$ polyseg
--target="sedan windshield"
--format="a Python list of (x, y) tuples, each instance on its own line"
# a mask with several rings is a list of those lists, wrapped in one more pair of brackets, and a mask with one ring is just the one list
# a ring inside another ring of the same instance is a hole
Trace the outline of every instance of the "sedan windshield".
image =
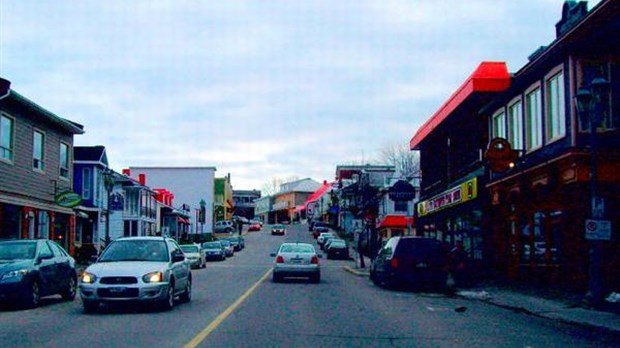
[(113, 242), (104, 252), (98, 262), (130, 261), (154, 261), (161, 262), (169, 260), (165, 242), (157, 240), (119, 240)]
[(184, 253), (197, 253), (199, 252), (199, 248), (197, 246), (189, 245), (182, 245), (181, 248)]
[(36, 247), (36, 242), (4, 242), (0, 244), (0, 260), (8, 260), (29, 259), (33, 259), (35, 255)]
[(280, 253), (315, 253), (315, 250), (313, 246), (306, 244), (283, 244), (280, 249)]
[(208, 249), (221, 249), (221, 244), (218, 242), (206, 242), (208, 243), (203, 243), (203, 248)]

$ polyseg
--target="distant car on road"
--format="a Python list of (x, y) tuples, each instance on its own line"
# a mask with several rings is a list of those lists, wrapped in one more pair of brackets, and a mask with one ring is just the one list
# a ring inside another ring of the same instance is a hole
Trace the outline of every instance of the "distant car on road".
[(234, 247), (232, 243), (227, 239), (220, 239), (221, 244), (223, 245), (226, 256), (226, 257), (230, 257), (234, 256)]
[(226, 259), (225, 249), (224, 248), (220, 241), (213, 241), (209, 242), (202, 243), (202, 247), (206, 252), (206, 260), (218, 260), (222, 261)]
[(0, 301), (11, 304), (15, 302), (28, 308), (33, 308), (39, 306), (41, 297), (60, 294), (64, 300), (72, 301), (76, 295), (77, 277), (74, 259), (59, 245), (51, 240), (41, 239), (37, 240), (9, 240), (0, 242)]
[(222, 221), (217, 221), (214, 226), (214, 233), (231, 233), (235, 230), (235, 226), (233, 222), (229, 220), (220, 220)]
[(286, 233), (286, 226), (285, 226), (282, 224), (273, 224), (271, 230), (271, 235), (285, 235)]
[(180, 247), (174, 239), (163, 237), (127, 237), (113, 240), (96, 261), (82, 273), (79, 289), (84, 311), (88, 313), (96, 311), (101, 303), (126, 302), (139, 302), (156, 304), (161, 310), (168, 310), (173, 309), (177, 295), (184, 302), (191, 301), (192, 275), (189, 263)]
[(327, 259), (349, 259), (349, 249), (347, 244), (345, 240), (336, 238), (334, 238), (329, 240), (324, 249), (326, 254)]
[(321, 232), (317, 238), (317, 243), (322, 249), (322, 247), (326, 240), (326, 238), (333, 238), (337, 236), (332, 232)]
[(254, 222), (249, 225), (248, 230), (249, 232), (256, 231), (261, 231), (262, 227), (262, 225), (258, 223)]
[(319, 256), (316, 252), (315, 248), (310, 244), (304, 243), (282, 243), (277, 252), (270, 255), (275, 257), (272, 276), (275, 283), (289, 277), (304, 277), (315, 283), (320, 282), (321, 275), (320, 271)]
[(187, 258), (192, 268), (202, 268), (206, 267), (206, 253), (204, 249), (198, 244), (185, 244), (180, 246), (183, 252)]

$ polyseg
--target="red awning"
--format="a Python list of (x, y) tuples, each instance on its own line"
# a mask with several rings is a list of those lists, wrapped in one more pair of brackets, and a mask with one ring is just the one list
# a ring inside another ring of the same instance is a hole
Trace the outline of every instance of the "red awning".
[(304, 206), (311, 202), (318, 200), (326, 191), (332, 187), (332, 184), (325, 181), (324, 181), (321, 187), (320, 187), (305, 200)]
[(479, 92), (500, 92), (506, 90), (510, 85), (510, 76), (505, 62), (482, 62), (472, 74), (450, 97), (435, 113), (432, 117), (421, 126), (410, 141), (409, 146), (411, 150), (417, 149), (421, 141), (433, 131), (438, 126), (461, 104), (474, 93)]
[(387, 215), (377, 224), (377, 228), (394, 227), (399, 227), (406, 228), (408, 225), (407, 223), (409, 222), (409, 226), (413, 226), (413, 217), (409, 217), (401, 215)]
[(303, 205), (298, 205), (295, 207), (295, 211), (299, 212), (302, 211), (306, 210), (306, 208), (305, 204)]

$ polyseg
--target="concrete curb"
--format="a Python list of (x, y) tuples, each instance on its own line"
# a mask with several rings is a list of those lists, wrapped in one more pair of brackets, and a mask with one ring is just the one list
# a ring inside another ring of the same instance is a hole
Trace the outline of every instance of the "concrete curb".
[(364, 270), (353, 268), (349, 266), (343, 266), (344, 270), (348, 272), (361, 277), (365, 277), (369, 276), (369, 274), (367, 270)]

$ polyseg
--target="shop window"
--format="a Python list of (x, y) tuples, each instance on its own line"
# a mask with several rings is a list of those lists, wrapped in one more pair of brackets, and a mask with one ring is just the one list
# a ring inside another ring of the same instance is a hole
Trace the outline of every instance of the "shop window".
[(561, 221), (559, 218), (562, 213), (558, 212), (547, 213), (538, 211), (533, 214), (531, 222), (523, 226), (522, 231), (522, 247), (521, 251), (522, 261), (527, 263), (542, 264), (553, 264), (558, 262), (558, 254), (560, 249), (561, 227)]
[(49, 239), (49, 232), (50, 228), (49, 215), (47, 211), (39, 211), (37, 215), (38, 215), (38, 229), (37, 234), (38, 238), (47, 239)]

